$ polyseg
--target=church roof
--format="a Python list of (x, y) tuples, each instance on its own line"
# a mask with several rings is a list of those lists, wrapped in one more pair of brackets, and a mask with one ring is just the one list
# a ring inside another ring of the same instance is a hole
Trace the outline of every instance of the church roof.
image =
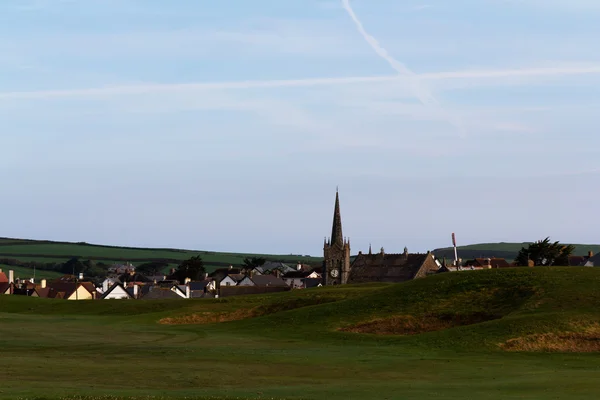
[(350, 278), (350, 283), (371, 282), (401, 282), (414, 279), (417, 274), (425, 262), (429, 254), (359, 254), (352, 264)]
[(332, 245), (336, 245), (343, 246), (344, 242), (342, 228), (341, 214), (340, 209), (339, 198), (339, 194), (336, 190), (336, 197), (335, 201), (333, 222), (332, 226), (331, 243)]

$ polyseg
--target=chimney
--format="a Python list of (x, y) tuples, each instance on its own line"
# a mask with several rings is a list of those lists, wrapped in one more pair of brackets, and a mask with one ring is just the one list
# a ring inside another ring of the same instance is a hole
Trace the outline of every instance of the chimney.
[[(594, 254), (593, 251), (589, 251), (588, 253), (588, 257), (591, 258), (595, 255)], [(1, 273), (1, 269), (0, 271)]]
[(297, 265), (297, 269), (298, 271), (302, 270), (302, 265), (299, 261)]
[(184, 283), (185, 284), (189, 284), (190, 281), (191, 283), (191, 278), (187, 277), (189, 278), (185, 278)]
[(79, 278), (77, 279), (82, 280), (83, 278), (83, 273), (79, 273)]
[(204, 275), (204, 279), (207, 280), (208, 278), (209, 273), (208, 275), (207, 271)]
[(186, 286), (186, 298), (189, 299), (191, 298), (191, 293), (190, 286), (188, 283)]
[(44, 279), (42, 279), (41, 282), (41, 288), (46, 288), (47, 281)]
[(234, 268), (233, 267), (231, 264), (229, 267), (230, 270)]
[(139, 286), (136, 284), (134, 284), (133, 289), (133, 296), (136, 300), (138, 298)]
[(102, 284), (103, 293), (106, 293), (108, 290), (108, 279), (105, 279)]
[(9, 270), (9, 274), (8, 279), (10, 284), (14, 283), (14, 272), (13, 270)]

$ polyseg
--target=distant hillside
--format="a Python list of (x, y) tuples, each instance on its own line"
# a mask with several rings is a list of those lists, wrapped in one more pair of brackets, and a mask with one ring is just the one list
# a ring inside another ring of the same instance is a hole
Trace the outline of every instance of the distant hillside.
[[(461, 246), (458, 247), (458, 256), (464, 260), (468, 259), (492, 257), (504, 258), (511, 261), (515, 259), (521, 248), (527, 246), (532, 242), (516, 243), (511, 243), (502, 242), (498, 243), (486, 243)], [(594, 244), (572, 244), (576, 247), (574, 255), (586, 256), (590, 250), (595, 254), (600, 252), (600, 245)], [(443, 256), (449, 259), (454, 259), (454, 251), (452, 247), (447, 247), (433, 250), (434, 255), (442, 260)]]
[(321, 258), (299, 255), (250, 254), (161, 248), (144, 248), (109, 246), (92, 244), (33, 240), (6, 238), (0, 238), (0, 259), (12, 259), (27, 262), (52, 263), (61, 263), (78, 256), (81, 260), (92, 260), (106, 264), (130, 262), (135, 265), (150, 262), (161, 262), (173, 267), (177, 266), (180, 262), (193, 256), (200, 255), (204, 261), (208, 272), (220, 267), (226, 267), (230, 265), (237, 266), (242, 264), (245, 257), (260, 256), (272, 261), (276, 261), (294, 265), (299, 262), (314, 265), (321, 263)]

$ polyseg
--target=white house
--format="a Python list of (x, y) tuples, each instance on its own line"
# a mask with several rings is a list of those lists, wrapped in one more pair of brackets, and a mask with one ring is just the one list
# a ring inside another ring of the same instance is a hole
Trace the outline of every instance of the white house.
[[(134, 298), (127, 291), (120, 283), (115, 283), (107, 290), (102, 295), (101, 299), (130, 299)], [(137, 285), (134, 285), (134, 293), (138, 292), (137, 291)]]
[(235, 279), (228, 275), (219, 282), (219, 285), (222, 286), (236, 286), (238, 283)]

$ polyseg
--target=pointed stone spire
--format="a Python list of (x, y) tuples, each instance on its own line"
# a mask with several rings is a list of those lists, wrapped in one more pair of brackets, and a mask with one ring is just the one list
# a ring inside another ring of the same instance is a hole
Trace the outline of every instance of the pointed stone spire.
[(334, 212), (333, 223), (332, 227), (331, 244), (333, 246), (337, 245), (343, 248), (344, 242), (342, 230), (342, 226), (340, 209), (339, 202), (339, 193), (336, 189), (336, 196)]
[(369, 253), (367, 254), (371, 255), (372, 253), (371, 242), (369, 245)]

